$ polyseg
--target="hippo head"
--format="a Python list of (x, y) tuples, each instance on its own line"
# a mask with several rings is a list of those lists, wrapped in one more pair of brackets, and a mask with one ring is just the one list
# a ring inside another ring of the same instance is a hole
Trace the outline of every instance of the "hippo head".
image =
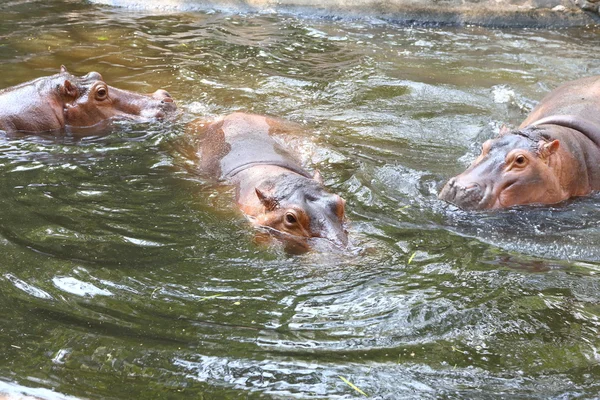
[(485, 142), (480, 155), (465, 172), (449, 180), (440, 193), (439, 198), (467, 210), (499, 209), (516, 205), (542, 203), (549, 204), (561, 201), (565, 197), (558, 178), (552, 167), (560, 147), (559, 141), (550, 139), (541, 128), (531, 127), (520, 130), (505, 132), (496, 138)]
[(320, 181), (320, 176), (317, 171), (314, 179), (292, 174), (283, 174), (264, 182), (255, 189), (257, 196), (264, 208), (264, 212), (256, 216), (254, 223), (259, 226), (268, 228), (277, 232), (282, 239), (300, 242), (310, 238), (324, 238), (341, 247), (347, 246), (347, 234), (344, 227), (345, 202), (340, 196), (327, 192)]
[(100, 74), (96, 72), (91, 72), (84, 76), (79, 78), (72, 76), (63, 65), (59, 76), (65, 78), (59, 88), (59, 93), (64, 103), (64, 124), (73, 127), (87, 127), (95, 125), (103, 121), (114, 118), (144, 121), (157, 118), (161, 119), (176, 110), (176, 106), (170, 94), (164, 90), (158, 90), (149, 96), (115, 88), (107, 85)]

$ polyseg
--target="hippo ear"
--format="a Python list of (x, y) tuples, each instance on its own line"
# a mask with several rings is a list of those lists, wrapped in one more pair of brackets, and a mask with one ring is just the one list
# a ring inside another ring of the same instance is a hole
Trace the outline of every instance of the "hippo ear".
[(319, 171), (320, 170), (315, 170), (315, 171), (313, 175), (312, 179), (316, 181), (322, 185), (324, 183), (323, 180), (323, 179)]
[(560, 146), (560, 144), (559, 140), (554, 140), (550, 142), (540, 142), (538, 148), (539, 153), (540, 157), (545, 158), (547, 158), (558, 150)]
[(510, 133), (511, 131), (511, 129), (508, 125), (504, 124), (503, 123), (499, 130), (499, 136), (503, 136)]
[(78, 96), (78, 90), (76, 86), (70, 81), (69, 80), (65, 80), (62, 87), (65, 94), (74, 98)]
[(275, 210), (278, 206), (278, 204), (277, 200), (270, 196), (268, 196), (258, 188), (255, 188), (255, 193), (256, 191), (257, 196), (267, 211), (271, 211)]
[(61, 65), (60, 69), (60, 73), (68, 73), (68, 71), (66, 67), (67, 66)]

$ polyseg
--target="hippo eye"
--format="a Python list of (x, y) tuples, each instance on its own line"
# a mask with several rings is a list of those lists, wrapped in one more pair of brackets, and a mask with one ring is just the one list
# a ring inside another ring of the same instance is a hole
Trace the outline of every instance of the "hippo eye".
[(293, 225), (297, 223), (297, 219), (295, 215), (293, 213), (289, 212), (285, 214), (285, 223), (289, 225)]
[(99, 100), (104, 100), (108, 95), (108, 91), (106, 87), (102, 86), (98, 88), (96, 92), (96, 98)]
[(526, 163), (526, 159), (524, 155), (518, 155), (515, 159), (515, 164), (518, 166), (522, 166)]

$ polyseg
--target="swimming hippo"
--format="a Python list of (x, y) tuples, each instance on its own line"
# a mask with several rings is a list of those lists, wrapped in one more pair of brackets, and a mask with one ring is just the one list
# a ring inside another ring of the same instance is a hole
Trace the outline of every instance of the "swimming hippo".
[(188, 125), (188, 133), (195, 136), (199, 141), (195, 152), (197, 172), (205, 176), (215, 178), (222, 182), (235, 186), (237, 205), (254, 225), (265, 229), (288, 244), (295, 246), (295, 251), (308, 249), (307, 238), (324, 238), (339, 246), (346, 246), (347, 236), (344, 226), (345, 202), (340, 196), (326, 191), (319, 173), (309, 174), (291, 154), (271, 134), (275, 132), (285, 132), (288, 128), (284, 122), (267, 117), (242, 113), (234, 113), (209, 124), (196, 121)]
[(109, 119), (122, 118), (142, 121), (155, 118), (162, 118), (177, 108), (172, 98), (166, 90), (158, 90), (150, 96), (142, 95), (129, 91), (118, 89), (107, 85), (99, 73), (91, 72), (81, 78), (71, 75), (63, 65), (56, 75), (40, 78), (0, 91), (0, 130), (8, 132), (39, 133), (91, 127)]
[(465, 172), (449, 180), (440, 193), (439, 198), (455, 204), (464, 209), (497, 209), (526, 204), (552, 204), (577, 196), (583, 196), (600, 189), (600, 75), (581, 79), (564, 84), (546, 96), (516, 130), (502, 129), (499, 136), (484, 143), (481, 154)]

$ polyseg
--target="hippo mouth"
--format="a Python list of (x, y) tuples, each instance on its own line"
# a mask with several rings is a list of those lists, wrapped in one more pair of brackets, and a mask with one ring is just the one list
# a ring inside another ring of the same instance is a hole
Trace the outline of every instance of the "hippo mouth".
[(456, 178), (451, 178), (446, 184), (438, 196), (441, 199), (457, 206), (462, 209), (471, 210), (483, 209), (490, 199), (492, 191), (488, 185), (482, 188), (480, 184), (474, 183), (464, 186), (458, 184)]
[(159, 89), (148, 98), (148, 104), (140, 105), (140, 112), (136, 115), (125, 112), (121, 115), (124, 118), (141, 120), (164, 119), (173, 114), (178, 109), (171, 95), (166, 90)]
[(440, 199), (455, 205), (462, 209), (469, 210), (480, 210), (486, 208), (485, 206), (490, 202), (493, 192), (490, 185), (486, 185), (482, 188), (480, 184), (474, 183), (464, 186), (458, 184), (455, 178), (451, 178), (438, 195)]
[(507, 182), (499, 188), (492, 184), (487, 184), (483, 185), (475, 183), (463, 188), (455, 184), (452, 179), (443, 188), (439, 195), (440, 199), (455, 205), (463, 210), (476, 211), (502, 208), (506, 206), (502, 203), (502, 193), (516, 183), (516, 180)]
[(172, 99), (168, 101), (164, 100), (152, 108), (146, 108), (142, 110), (138, 116), (123, 114), (123, 117), (126, 118), (148, 120), (158, 119), (161, 120), (166, 118), (172, 115), (177, 109), (175, 104)]
[(307, 252), (310, 250), (309, 241), (310, 238), (306, 237), (293, 235), (286, 232), (281, 231), (271, 227), (263, 225), (255, 225), (259, 232), (266, 235), (270, 238), (274, 238), (281, 242), (284, 245), (286, 252), (293, 254), (302, 254)]
[[(276, 229), (272, 227), (264, 225), (255, 225), (256, 228), (265, 233), (279, 240), (284, 243), (287, 251), (291, 251), (293, 253), (299, 252), (300, 253), (308, 251), (310, 248), (309, 244), (311, 240), (323, 240), (337, 248), (344, 248), (347, 244), (347, 238), (345, 242), (339, 240), (335, 240), (327, 237), (315, 236), (308, 237), (295, 235), (282, 231)], [(252, 217), (246, 216), (252, 221)]]
[(336, 234), (335, 232), (329, 235), (321, 235), (312, 237), (309, 239), (315, 239), (324, 240), (331, 243), (333, 245), (340, 248), (344, 248), (348, 245), (348, 241), (347, 232), (344, 226), (342, 226), (341, 234)]
[[(124, 121), (129, 121), (137, 123), (142, 123), (165, 119), (171, 117), (176, 109), (174, 105), (171, 107), (168, 106), (164, 107), (158, 106), (154, 109), (149, 109), (147, 108), (138, 114), (120, 113), (104, 119), (90, 125), (65, 124), (65, 132), (81, 135), (88, 135), (102, 132), (108, 128), (113, 122)], [(68, 111), (65, 112), (67, 122), (69, 120)]]

